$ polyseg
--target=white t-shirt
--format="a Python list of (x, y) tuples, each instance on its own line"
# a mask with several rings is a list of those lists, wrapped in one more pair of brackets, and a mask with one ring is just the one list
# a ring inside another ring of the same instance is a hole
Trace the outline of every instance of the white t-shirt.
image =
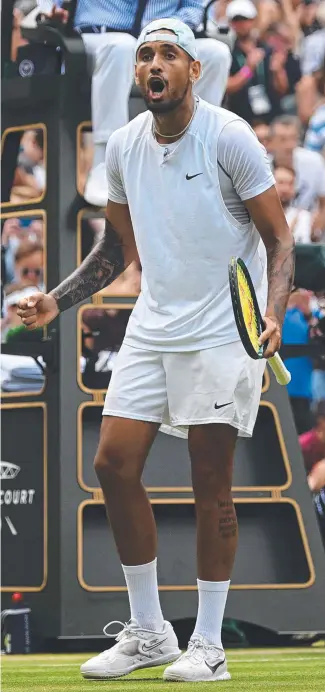
[(302, 44), (301, 59), (301, 67), (303, 75), (311, 75), (316, 71), (321, 70), (325, 57), (325, 27), (313, 33), (304, 39)]
[[(124, 342), (130, 345), (160, 351), (189, 351), (203, 349), (238, 340), (238, 334), (234, 319), (228, 281), (228, 264), (231, 256), (240, 256), (248, 267), (255, 285), (262, 312), (265, 308), (267, 289), (265, 248), (256, 229), (244, 210), (243, 200), (254, 198), (275, 184), (266, 153), (249, 126), (234, 114), (199, 100), (196, 114), (185, 136), (173, 145), (161, 147), (152, 135), (152, 114), (147, 111), (113, 134), (108, 142), (106, 158), (109, 200), (129, 206), (138, 251), (142, 267), (141, 292), (128, 324)], [(239, 222), (227, 207), (233, 204), (237, 214), (241, 214), (244, 223)], [(219, 178), (220, 171), (223, 177), (222, 191)]]
[(298, 209), (292, 206), (291, 206), (284, 210), (286, 219), (289, 227), (293, 234), (296, 243), (310, 244), (311, 242), (312, 216), (311, 212), (303, 209)]
[(308, 150), (302, 147), (297, 147), (293, 152), (293, 165), (296, 175), (296, 188), (297, 192), (294, 206), (303, 209), (311, 211), (315, 209), (319, 197), (325, 197), (325, 162), (322, 156), (316, 152)]

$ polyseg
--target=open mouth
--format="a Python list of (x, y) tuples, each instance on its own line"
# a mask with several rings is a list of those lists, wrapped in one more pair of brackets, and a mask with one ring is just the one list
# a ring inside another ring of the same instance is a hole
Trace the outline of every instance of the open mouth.
[(149, 78), (148, 83), (148, 88), (151, 98), (159, 98), (164, 90), (165, 88), (165, 84), (164, 80), (160, 77), (156, 76), (153, 76)]

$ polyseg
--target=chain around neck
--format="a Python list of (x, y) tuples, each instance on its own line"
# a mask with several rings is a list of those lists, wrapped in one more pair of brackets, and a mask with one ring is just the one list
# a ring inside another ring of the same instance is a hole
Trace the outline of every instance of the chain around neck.
[(155, 138), (158, 134), (158, 136), (168, 139), (172, 139), (176, 137), (178, 137), (184, 134), (190, 126), (192, 122), (197, 110), (198, 102), (199, 101), (195, 100), (195, 104), (192, 115), (189, 121), (182, 131), (176, 134), (170, 135), (166, 135), (161, 133), (157, 130), (156, 126), (153, 121), (153, 131)]

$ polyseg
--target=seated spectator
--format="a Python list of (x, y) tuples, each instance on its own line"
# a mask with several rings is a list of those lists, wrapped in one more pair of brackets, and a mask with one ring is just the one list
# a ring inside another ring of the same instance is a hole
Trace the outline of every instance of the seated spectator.
[(23, 135), (20, 144), (20, 151), (17, 162), (17, 167), (14, 176), (13, 184), (10, 197), (10, 202), (16, 204), (38, 198), (43, 194), (46, 184), (46, 171), (43, 158), (44, 138), (43, 129), (37, 130), (26, 130)]
[(253, 126), (254, 131), (259, 141), (265, 148), (269, 154), (269, 149), (271, 138), (270, 126), (262, 121), (256, 121)]
[(299, 145), (300, 123), (297, 117), (287, 115), (276, 118), (271, 124), (271, 140), (270, 149), (277, 165), (284, 164), (294, 169), (296, 176), (296, 196), (294, 204), (297, 208), (304, 209), (315, 213), (313, 221), (313, 231), (315, 238), (320, 235), (325, 227), (325, 163), (323, 159), (318, 153), (307, 150)]
[(15, 254), (15, 275), (16, 281), (22, 284), (22, 286), (37, 286), (38, 290), (43, 291), (44, 289), (43, 277), (44, 271), (43, 244), (31, 241), (27, 241), (21, 244)]
[(289, 227), (297, 243), (310, 243), (312, 240), (312, 215), (309, 211), (295, 207), (294, 202), (296, 193), (295, 182), (296, 178), (294, 169), (284, 165), (279, 165), (274, 167), (274, 174), (276, 186)]
[[(82, 35), (86, 51), (91, 58), (93, 71), (92, 90), (92, 114), (94, 141), (94, 156), (92, 168), (85, 186), (84, 197), (90, 203), (101, 207), (107, 204), (107, 189), (105, 169), (105, 156), (106, 144), (112, 132), (126, 124), (129, 118), (128, 109), (129, 94), (133, 83), (136, 36), (140, 33), (140, 25), (135, 32), (135, 20), (138, 8), (138, 0), (121, 0), (117, 3), (112, 3), (107, 0), (77, 0), (77, 4), (74, 22), (75, 30)], [(198, 54), (203, 66), (203, 75), (197, 85), (196, 92), (200, 96), (214, 105), (220, 105), (225, 91), (230, 64), (230, 53), (227, 46), (215, 39), (198, 39)], [(147, 0), (143, 8), (142, 27), (155, 19), (170, 17), (178, 18), (195, 30), (199, 25), (203, 14), (203, 0), (167, 0), (160, 4), (153, 0)], [(39, 9), (46, 14), (52, 4), (51, 17), (66, 22), (68, 17), (67, 11), (59, 7), (59, 3), (48, 0), (38, 0)]]
[(310, 120), (306, 134), (304, 143), (304, 147), (312, 151), (320, 153), (325, 159), (325, 59), (322, 68), (322, 69), (315, 73), (315, 77), (318, 95), (318, 103)]
[(289, 93), (294, 84), (290, 85), (287, 68), (288, 58), (288, 51), (275, 51), (265, 43), (256, 39), (255, 27), (257, 15), (257, 11), (254, 4), (249, 0), (234, 0), (227, 7), (227, 15), (237, 36), (232, 55), (233, 59), (227, 86), (228, 108), (242, 117), (251, 124), (257, 119), (269, 122), (281, 112), (281, 98)]
[[(292, 358), (285, 359), (285, 364), (291, 374), (291, 381), (287, 386), (298, 434), (301, 434), (311, 429), (313, 420), (311, 412), (312, 392), (312, 379), (313, 365), (312, 358), (307, 356)], [(283, 344), (308, 344), (310, 341), (310, 328), (321, 315), (320, 311), (311, 308), (311, 303), (312, 293), (304, 289), (300, 289), (292, 293), (290, 297), (284, 321), (283, 327), (282, 338)]]

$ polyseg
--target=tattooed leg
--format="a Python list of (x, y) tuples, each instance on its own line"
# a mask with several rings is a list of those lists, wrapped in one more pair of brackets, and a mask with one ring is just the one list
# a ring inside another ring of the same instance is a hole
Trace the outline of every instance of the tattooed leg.
[(191, 426), (189, 434), (189, 449), (192, 466), (192, 478), (196, 507), (197, 529), (197, 546), (198, 578), (207, 581), (224, 581), (229, 580), (235, 556), (237, 544), (237, 520), (231, 494), (233, 463), (234, 452), (237, 435), (236, 429), (228, 425), (218, 424)]

